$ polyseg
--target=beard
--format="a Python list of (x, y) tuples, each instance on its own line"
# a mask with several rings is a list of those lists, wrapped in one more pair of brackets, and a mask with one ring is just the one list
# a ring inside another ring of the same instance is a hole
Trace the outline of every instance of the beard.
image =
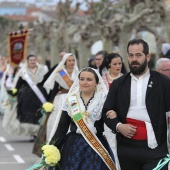
[[(147, 61), (145, 58), (145, 61), (141, 64), (135, 61), (130, 64), (129, 62), (129, 68), (134, 75), (141, 75), (145, 70), (147, 66)], [(137, 66), (133, 66), (133, 64), (139, 65)]]

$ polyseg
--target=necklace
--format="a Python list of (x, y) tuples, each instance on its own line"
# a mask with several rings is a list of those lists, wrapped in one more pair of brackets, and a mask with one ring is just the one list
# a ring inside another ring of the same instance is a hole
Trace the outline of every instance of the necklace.
[(120, 74), (116, 77), (112, 77), (108, 71), (108, 75), (111, 80), (113, 80), (119, 77), (120, 75)]
[(88, 106), (90, 102), (94, 97), (95, 91), (92, 96), (87, 103), (86, 105), (82, 97), (82, 93), (80, 91), (80, 97), (82, 101), (85, 108), (85, 112), (82, 113), (84, 120), (85, 118), (86, 122), (90, 114), (87, 110)]

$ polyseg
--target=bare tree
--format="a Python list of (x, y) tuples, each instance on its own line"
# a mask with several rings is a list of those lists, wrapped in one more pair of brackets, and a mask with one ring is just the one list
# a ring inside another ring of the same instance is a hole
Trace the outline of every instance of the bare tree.
[[(78, 11), (80, 5), (81, 4), (77, 3), (76, 8), (72, 11), (71, 5), (71, 1), (67, 0), (64, 2), (59, 1), (59, 12), (57, 16), (58, 20), (52, 24), (43, 24), (41, 29), (45, 34), (37, 36), (42, 41), (43, 37), (46, 43), (52, 57), (52, 63), (57, 62), (57, 56), (60, 50), (64, 49), (69, 52), (70, 51), (72, 52), (77, 51), (79, 55), (79, 62), (81, 68), (86, 66), (87, 60), (91, 55), (90, 50), (93, 43), (97, 40), (102, 40), (104, 44), (104, 49), (108, 51), (108, 52), (112, 52), (114, 46), (119, 46), (121, 55), (124, 59), (126, 67), (127, 67), (126, 47), (129, 40), (134, 32), (137, 33), (140, 31), (146, 31), (150, 32), (155, 35), (157, 43), (160, 48), (161, 42), (165, 40), (160, 34), (157, 28), (159, 28), (163, 25), (160, 21), (164, 19), (165, 15), (164, 5), (163, 0), (160, 1), (156, 0), (151, 1), (147, 0), (120, 0), (114, 1), (106, 0), (102, 0), (99, 2), (94, 2), (90, 0), (85, 0), (89, 8), (88, 13), (90, 14), (81, 19), (80, 16), (77, 20), (76, 12)], [(41, 51), (41, 47), (37, 48)]]
[(13, 32), (18, 30), (18, 26), (16, 22), (2, 17), (0, 17), (0, 33), (1, 31), (0, 38), (0, 44), (1, 54), (6, 55), (7, 51), (8, 43), (7, 39), (8, 41), (8, 36), (10, 32)]

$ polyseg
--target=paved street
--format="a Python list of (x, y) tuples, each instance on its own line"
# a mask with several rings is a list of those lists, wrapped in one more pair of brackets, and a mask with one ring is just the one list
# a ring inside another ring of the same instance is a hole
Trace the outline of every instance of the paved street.
[(2, 122), (3, 116), (0, 116), (0, 170), (24, 170), (28, 168), (32, 165), (39, 159), (36, 155), (32, 154), (32, 152), (33, 142), (29, 142), (30, 138), (29, 136), (19, 136), (8, 134), (6, 133), (2, 127)]
[[(2, 127), (2, 122), (3, 116), (0, 115), (0, 170), (25, 170), (31, 166), (39, 159), (36, 155), (32, 154), (32, 152), (33, 142), (29, 142), (30, 138), (29, 136), (19, 136), (8, 134), (6, 133)], [(170, 163), (168, 169), (170, 170)]]

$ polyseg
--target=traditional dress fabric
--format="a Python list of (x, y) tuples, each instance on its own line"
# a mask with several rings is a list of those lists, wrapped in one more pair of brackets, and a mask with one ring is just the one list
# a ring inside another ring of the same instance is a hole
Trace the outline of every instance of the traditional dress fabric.
[[(64, 110), (57, 117), (50, 137), (50, 141), (56, 141), (56, 146), (60, 149), (61, 155), (60, 167), (56, 166), (56, 170), (60, 169), (61, 170), (97, 170), (108, 170), (108, 168), (101, 158), (93, 149), (87, 142), (82, 135), (80, 131), (72, 120), (70, 111), (67, 99), (64, 103), (62, 110)], [(78, 78), (76, 78), (70, 90), (69, 91), (68, 96), (76, 94), (78, 99), (80, 109), (82, 113), (86, 111), (89, 112), (90, 113), (88, 119), (84, 120), (89, 128), (98, 138), (105, 148), (109, 153), (114, 161), (114, 156), (106, 139), (103, 135), (103, 122), (99, 120), (101, 120), (101, 113), (104, 102), (107, 94), (107, 90), (105, 85), (100, 76), (96, 71), (97, 74), (100, 78), (99, 84), (97, 86), (96, 92), (90, 101), (88, 106), (86, 110), (83, 102), (80, 96)], [(71, 132), (68, 133), (69, 128)]]
[[(64, 102), (67, 95), (67, 93), (59, 93), (60, 89), (63, 89), (68, 91), (70, 88), (67, 84), (63, 79), (59, 72), (59, 71), (63, 70), (72, 82), (77, 76), (79, 71), (77, 65), (76, 57), (71, 53), (66, 53), (63, 57), (63, 58), (59, 64), (54, 70), (50, 76), (44, 84), (44, 86), (48, 93), (49, 93), (51, 89), (52, 93), (55, 93), (55, 97), (53, 102), (54, 104), (54, 109), (52, 113), (50, 115), (47, 123), (46, 138), (48, 142), (52, 129), (52, 128), (56, 119), (57, 114), (60, 112), (62, 105)], [(68, 73), (65, 67), (66, 60), (67, 60), (69, 56), (73, 56), (75, 60), (75, 65), (71, 77)], [(53, 90), (55, 85), (56, 84), (57, 84), (57, 88), (56, 91)]]
[(4, 115), (2, 114), (4, 114), (4, 108), (5, 110), (4, 105), (5, 104), (7, 99), (7, 95), (5, 87), (5, 80), (7, 75), (8, 75), (9, 66), (8, 64), (5, 68), (5, 65), (3, 69), (0, 69), (0, 114)]
[(14, 81), (14, 86), (17, 88), (18, 92), (17, 100), (13, 101), (10, 105), (6, 107), (5, 112), (5, 114), (3, 122), (3, 126), (8, 133), (13, 133), (21, 135), (36, 135), (38, 131), (39, 128), (39, 124), (38, 120), (40, 118), (36, 116), (36, 113), (39, 108), (41, 108), (42, 104), (40, 100), (31, 88), (26, 81), (22, 71), (22, 69), (26, 69), (27, 73), (32, 80), (37, 86), (44, 95), (44, 97), (46, 92), (45, 90), (41, 84), (41, 82), (43, 79), (46, 72), (41, 66), (37, 64), (37, 70), (35, 74), (29, 71), (29, 70), (26, 64), (25, 64), (23, 68), (18, 72)]
[[(116, 134), (112, 133), (111, 129), (109, 128), (105, 125), (104, 126), (104, 130), (105, 128), (104, 134), (107, 138), (109, 144), (114, 154), (115, 159), (116, 163), (116, 166), (117, 170), (120, 170), (119, 159), (118, 161), (117, 151), (117, 147)], [(104, 79), (103, 79), (104, 81), (107, 88), (108, 89), (109, 89), (111, 84), (113, 83), (111, 81), (111, 83), (109, 82), (107, 77), (109, 73), (108, 70), (107, 72)], [(113, 80), (113, 81), (123, 75), (121, 72), (118, 77), (114, 79)], [(103, 78), (103, 76), (101, 77)], [(113, 135), (110, 135), (111, 134)]]

